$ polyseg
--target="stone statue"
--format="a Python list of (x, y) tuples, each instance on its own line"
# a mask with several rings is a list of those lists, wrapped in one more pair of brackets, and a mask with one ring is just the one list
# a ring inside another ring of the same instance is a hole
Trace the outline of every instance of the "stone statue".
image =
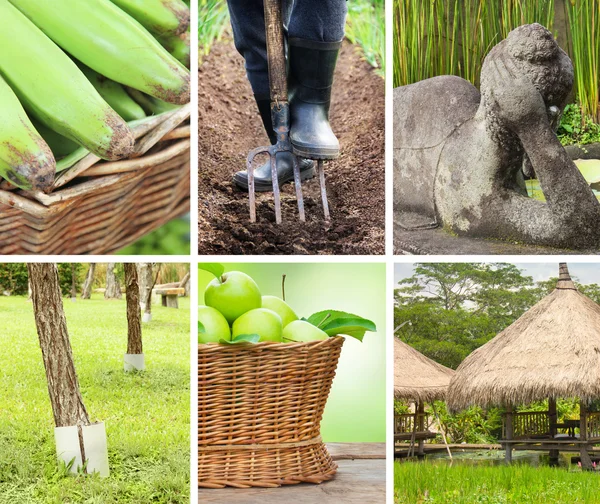
[[(597, 247), (600, 243), (600, 203), (558, 140), (553, 129), (565, 105), (573, 83), (572, 62), (555, 41), (551, 33), (538, 23), (516, 28), (488, 54), (482, 66), (480, 92), (466, 80), (453, 76), (437, 77), (394, 89), (394, 212), (396, 224), (407, 229), (441, 226), (459, 235), (496, 238), (532, 244), (571, 248)], [(534, 170), (546, 199), (546, 203), (527, 197), (522, 169)]]

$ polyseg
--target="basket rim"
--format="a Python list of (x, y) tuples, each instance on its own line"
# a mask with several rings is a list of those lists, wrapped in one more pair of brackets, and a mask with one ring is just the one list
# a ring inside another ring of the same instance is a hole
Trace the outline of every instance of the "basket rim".
[(331, 336), (324, 340), (318, 340), (307, 342), (289, 342), (261, 341), (254, 343), (243, 344), (243, 343), (232, 345), (214, 342), (202, 343), (198, 343), (198, 351), (205, 350), (214, 351), (217, 347), (229, 352), (240, 350), (239, 351), (257, 349), (264, 350), (295, 349), (300, 348), (317, 347), (330, 345), (341, 344), (346, 340), (342, 335), (334, 335), (336, 336)]

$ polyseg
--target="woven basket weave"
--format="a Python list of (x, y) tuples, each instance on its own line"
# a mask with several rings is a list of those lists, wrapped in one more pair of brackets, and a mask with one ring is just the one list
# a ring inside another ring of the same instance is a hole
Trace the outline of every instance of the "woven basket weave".
[(190, 104), (176, 110), (140, 121), (132, 130), (136, 138), (135, 152), (130, 159), (116, 162), (103, 162), (93, 154), (88, 154), (72, 166), (57, 174), (52, 191), (47, 194), (37, 191), (25, 191), (15, 188), (5, 181), (0, 184), (0, 254), (105, 254), (114, 252), (132, 243), (145, 234), (161, 226), (168, 221), (189, 212), (190, 174), (190, 127), (182, 124), (189, 118)]
[(199, 344), (198, 355), (199, 461), (198, 486), (205, 488), (219, 488), (230, 486), (241, 488), (256, 487), (272, 487), (303, 482), (320, 483), (333, 477), (337, 468), (320, 437), (320, 423), (331, 386), (344, 339), (340, 337), (306, 343), (285, 343), (263, 342), (253, 345), (233, 345)]

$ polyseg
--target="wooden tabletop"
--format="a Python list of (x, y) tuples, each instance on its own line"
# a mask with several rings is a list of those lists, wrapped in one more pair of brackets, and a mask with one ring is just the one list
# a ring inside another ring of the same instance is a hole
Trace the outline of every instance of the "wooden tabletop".
[(277, 503), (306, 504), (385, 504), (385, 443), (328, 443), (327, 448), (339, 467), (337, 473), (333, 479), (319, 485), (311, 484), (288, 485), (276, 488), (263, 488), (241, 489), (232, 488), (199, 490), (199, 503), (222, 504), (266, 504)]

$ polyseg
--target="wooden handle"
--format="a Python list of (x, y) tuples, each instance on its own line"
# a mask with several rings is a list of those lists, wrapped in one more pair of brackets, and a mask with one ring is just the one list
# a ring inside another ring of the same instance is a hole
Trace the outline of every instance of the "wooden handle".
[(267, 52), (269, 71), (269, 77), (271, 101), (287, 101), (287, 76), (285, 60), (284, 38), (281, 0), (264, 0), (265, 24)]

